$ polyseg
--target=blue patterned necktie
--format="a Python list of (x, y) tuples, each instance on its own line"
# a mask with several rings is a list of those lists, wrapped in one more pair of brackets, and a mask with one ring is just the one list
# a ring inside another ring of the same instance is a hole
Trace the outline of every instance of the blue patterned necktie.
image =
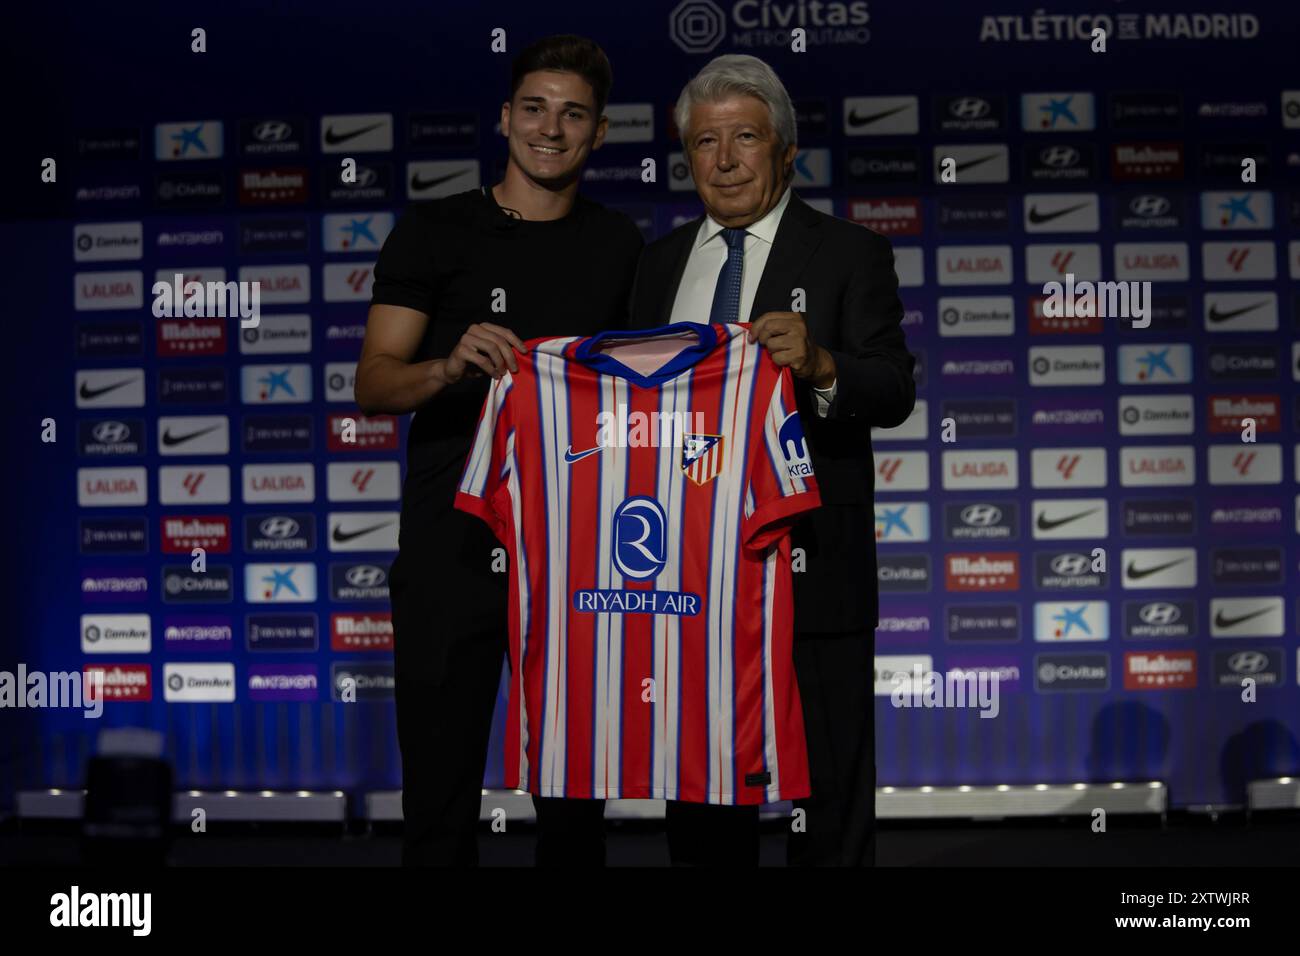
[(718, 276), (709, 319), (710, 323), (728, 324), (738, 322), (742, 283), (744, 254), (744, 240), (748, 232), (742, 228), (724, 228), (721, 234), (728, 247), (727, 258)]

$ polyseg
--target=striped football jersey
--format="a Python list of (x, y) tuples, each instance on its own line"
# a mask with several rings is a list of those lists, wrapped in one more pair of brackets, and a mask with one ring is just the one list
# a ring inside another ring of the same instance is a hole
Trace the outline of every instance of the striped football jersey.
[[(548, 798), (657, 798), (715, 804), (751, 804), (806, 797), (810, 792), (802, 713), (792, 658), (793, 611), (789, 530), (794, 517), (821, 504), (788, 370), (777, 368), (762, 345), (746, 342), (747, 325), (681, 323), (647, 331), (604, 332), (593, 337), (532, 339), (516, 373), (506, 373), (491, 386), (454, 504), (489, 523), (509, 554), (510, 697), (505, 744), (506, 784)], [(645, 345), (662, 350), (651, 370), (630, 356)]]

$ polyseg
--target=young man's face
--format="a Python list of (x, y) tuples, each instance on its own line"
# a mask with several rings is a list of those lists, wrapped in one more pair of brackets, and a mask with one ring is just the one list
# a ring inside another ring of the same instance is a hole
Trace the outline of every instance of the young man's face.
[(512, 100), (502, 105), (501, 128), (508, 141), (510, 161), (531, 179), (541, 185), (559, 189), (577, 178), (591, 152), (603, 144), (608, 120), (597, 115), (594, 93), (589, 83), (578, 74), (549, 71), (536, 71), (526, 74)]

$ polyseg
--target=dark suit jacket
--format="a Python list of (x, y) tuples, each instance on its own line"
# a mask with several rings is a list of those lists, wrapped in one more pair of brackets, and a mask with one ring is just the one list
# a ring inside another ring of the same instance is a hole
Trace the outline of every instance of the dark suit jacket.
[[(823, 506), (800, 519), (794, 527), (792, 546), (806, 551), (806, 571), (794, 574), (796, 633), (873, 630), (878, 622), (877, 581), (873, 507), (874, 469), (870, 440), (871, 426), (893, 427), (905, 421), (915, 405), (914, 361), (905, 344), (890, 241), (864, 227), (820, 213), (792, 194), (779, 226), (748, 318), (750, 323), (768, 311), (792, 311), (792, 289), (805, 291), (804, 317), (815, 342), (831, 352), (837, 369), (837, 393), (825, 419), (818, 416), (809, 382), (795, 378), (796, 394)], [(630, 328), (645, 329), (668, 324), (679, 284), (702, 218), (682, 226), (643, 249), (633, 293)]]

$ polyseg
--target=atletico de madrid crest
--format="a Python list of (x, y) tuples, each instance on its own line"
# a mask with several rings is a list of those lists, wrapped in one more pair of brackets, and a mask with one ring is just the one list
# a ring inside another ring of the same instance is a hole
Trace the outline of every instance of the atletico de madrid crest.
[(716, 478), (720, 474), (723, 461), (723, 435), (683, 434), (681, 470), (697, 485), (703, 485)]

